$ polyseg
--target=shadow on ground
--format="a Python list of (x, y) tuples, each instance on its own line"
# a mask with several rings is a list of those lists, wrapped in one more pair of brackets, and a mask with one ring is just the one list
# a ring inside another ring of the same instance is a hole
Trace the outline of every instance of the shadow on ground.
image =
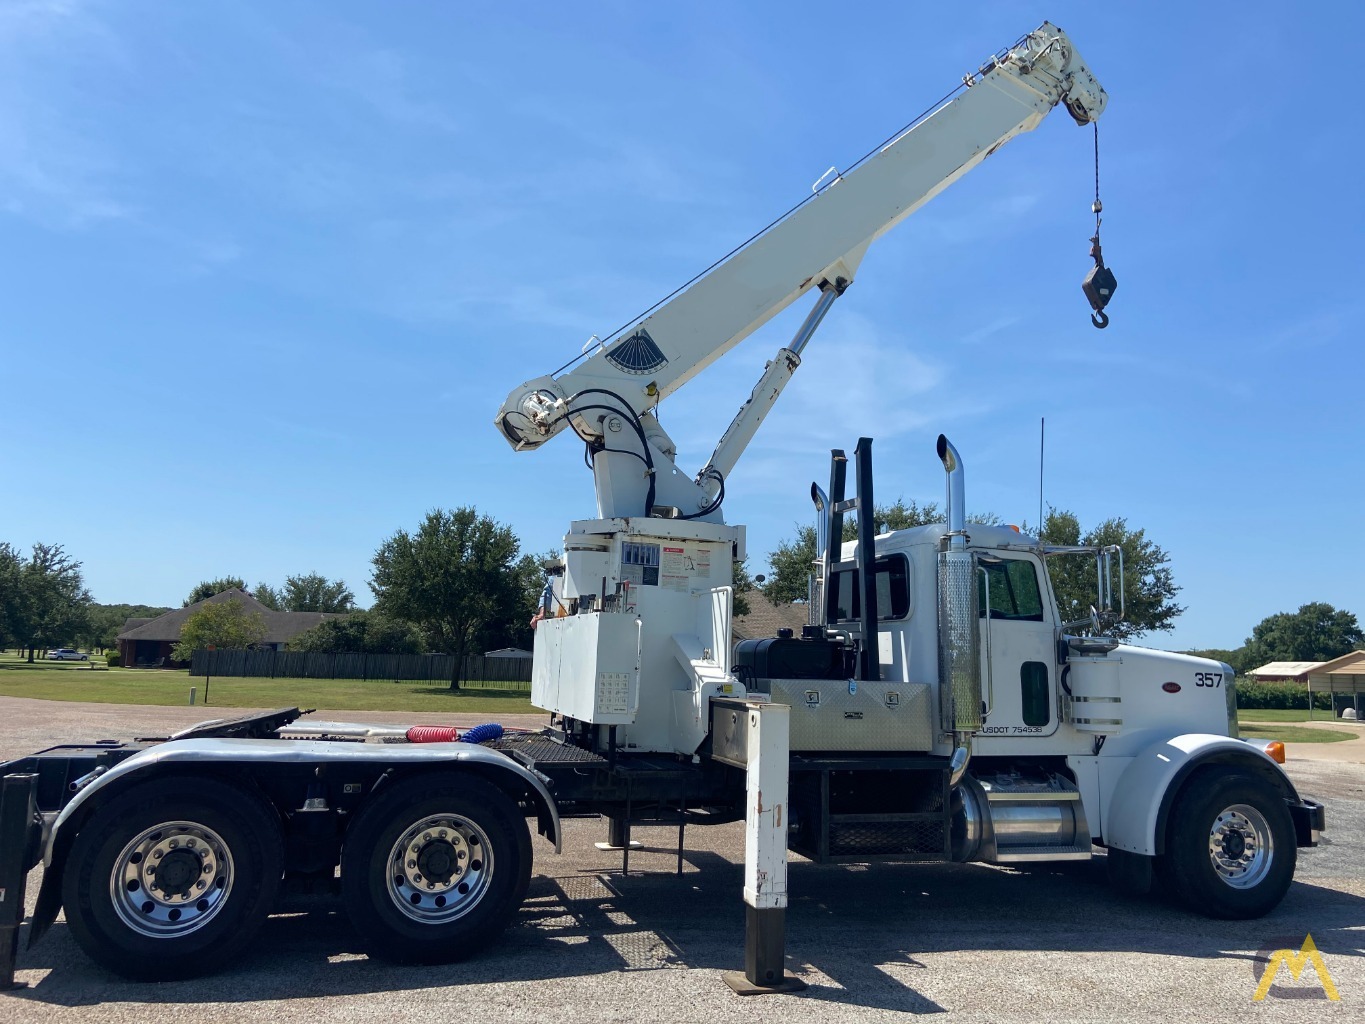
[[(1278, 910), (1260, 922), (1221, 922), (1198, 918), (1165, 903), (1132, 900), (1117, 894), (1105, 883), (1102, 858), (1087, 864), (1004, 869), (975, 865), (817, 865), (795, 860), (791, 865), (787, 949), (790, 969), (813, 981), (804, 998), (916, 1013), (943, 1010), (892, 974), (913, 973), (922, 954), (974, 950), (1023, 950), (1065, 953), (1117, 951), (1252, 960), (1263, 936), (1301, 935), (1309, 930), (1323, 953), (1361, 957), (1359, 923), (1365, 919), (1365, 899), (1314, 884), (1297, 881)], [(19, 968), (48, 971), (35, 986), (11, 997), (74, 1007), (105, 1003), (231, 1003), (423, 989), (679, 969), (742, 969), (744, 936), (740, 867), (715, 853), (692, 851), (685, 874), (588, 871), (536, 877), (513, 926), (483, 955), (457, 965), (409, 967), (369, 959), (337, 900), (327, 897), (288, 897), (264, 928), (253, 952), (224, 971), (203, 979), (154, 985), (126, 982), (86, 961), (62, 923), (35, 949), (21, 953)]]

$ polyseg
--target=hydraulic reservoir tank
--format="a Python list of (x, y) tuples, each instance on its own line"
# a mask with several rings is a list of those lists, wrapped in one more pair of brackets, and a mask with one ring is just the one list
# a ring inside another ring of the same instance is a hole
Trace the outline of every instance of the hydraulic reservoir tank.
[[(742, 640), (735, 646), (734, 673), (752, 689), (751, 680), (774, 678), (797, 679), (846, 679), (852, 675), (851, 655), (843, 643), (822, 638), (780, 636)], [(805, 627), (814, 631), (818, 627)]]

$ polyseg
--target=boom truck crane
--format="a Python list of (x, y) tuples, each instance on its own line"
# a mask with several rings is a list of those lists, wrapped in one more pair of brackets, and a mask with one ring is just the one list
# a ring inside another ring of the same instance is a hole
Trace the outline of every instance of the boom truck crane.
[[(101, 964), (136, 978), (172, 978), (218, 969), (249, 944), (283, 882), (338, 886), (346, 910), (374, 954), (406, 962), (448, 962), (485, 948), (514, 914), (526, 891), (532, 862), (528, 817), (559, 851), (562, 814), (600, 814), (627, 866), (632, 824), (677, 824), (681, 870), (685, 825), (745, 820), (747, 939), (741, 991), (781, 990), (787, 849), (819, 862), (887, 860), (1019, 862), (1087, 859), (1102, 845), (1114, 880), (1134, 892), (1166, 884), (1197, 911), (1230, 918), (1262, 915), (1280, 900), (1292, 877), (1297, 846), (1312, 846), (1324, 824), (1323, 806), (1298, 794), (1267, 746), (1237, 739), (1232, 669), (1218, 662), (1119, 645), (1103, 629), (1123, 613), (1120, 551), (1052, 548), (1010, 529), (965, 522), (963, 458), (942, 435), (936, 448), (945, 470), (949, 523), (875, 535), (870, 438), (854, 450), (854, 496), (846, 496), (848, 456), (833, 451), (828, 492), (812, 484), (821, 536), (818, 597), (803, 633), (731, 644), (732, 560), (744, 558), (744, 527), (724, 523), (725, 483), (831, 305), (852, 283), (869, 244), (1059, 104), (1082, 126), (1101, 116), (1107, 98), (1065, 33), (1046, 23), (966, 76), (962, 89), (847, 170), (826, 176), (805, 201), (705, 273), (568, 366), (512, 390), (495, 423), (516, 450), (536, 449), (567, 428), (585, 440), (596, 486), (597, 517), (571, 523), (536, 632), (532, 701), (552, 716), (543, 731), (407, 729), (307, 720), (297, 708), (204, 723), (170, 737), (62, 745), (0, 765), (0, 895), (0, 948), (0, 986), (12, 980), (26, 874), (40, 860), (46, 866), (28, 938), (39, 941), (62, 909), (78, 943)], [(772, 317), (810, 291), (816, 300), (792, 342), (777, 353), (700, 472), (683, 474), (655, 407)], [(1052, 557), (1093, 557), (1100, 589), (1088, 620), (1066, 622), (1048, 579)], [(1086, 292), (1098, 313), (1114, 289), (1109, 271), (1087, 277)], [(840, 544), (844, 515), (857, 510), (857, 541)]]

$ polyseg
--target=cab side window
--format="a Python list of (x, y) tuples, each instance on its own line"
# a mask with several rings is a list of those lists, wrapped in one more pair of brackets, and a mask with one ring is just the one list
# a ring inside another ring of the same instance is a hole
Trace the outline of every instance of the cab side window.
[[(904, 619), (910, 612), (910, 569), (908, 559), (903, 555), (894, 555), (877, 559), (875, 564), (876, 574), (878, 620), (883, 621)], [(857, 569), (834, 572), (830, 583), (829, 602), (831, 622), (857, 620), (861, 614), (861, 590), (859, 573)]]
[(985, 574), (978, 574), (978, 601), (979, 615), (985, 616), (988, 594), (991, 618), (1019, 621), (1044, 621), (1043, 606), (1035, 566), (1030, 560), (1005, 558), (982, 558), (979, 563)]

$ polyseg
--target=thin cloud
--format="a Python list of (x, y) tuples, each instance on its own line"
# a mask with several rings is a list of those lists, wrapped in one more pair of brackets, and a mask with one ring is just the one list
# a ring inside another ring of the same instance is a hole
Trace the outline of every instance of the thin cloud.
[(944, 245), (957, 246), (972, 244), (1000, 234), (1003, 229), (1017, 228), (1023, 218), (1038, 206), (1042, 197), (1035, 193), (1016, 193), (998, 197), (973, 207), (968, 212), (952, 215), (939, 214), (931, 204), (915, 217), (915, 229), (925, 238), (931, 241), (936, 239)]
[(116, 183), (122, 169), (92, 138), (94, 133), (61, 112), (67, 109), (86, 110), (88, 97), (81, 95), (53, 69), (77, 57), (84, 62), (127, 66), (127, 54), (110, 29), (91, 13), (90, 5), (72, 0), (29, 0), (0, 7), (0, 138), (0, 209), (8, 214), (62, 229), (81, 229), (106, 221), (136, 218), (136, 206), (117, 194)]
[[(852, 444), (860, 434), (872, 434), (886, 443), (941, 424), (947, 416), (962, 416), (962, 402), (935, 400), (946, 378), (946, 368), (936, 360), (912, 349), (907, 342), (861, 315), (846, 313), (806, 350), (802, 363), (761, 427), (737, 470), (749, 480), (780, 474), (780, 466), (792, 458)], [(747, 399), (764, 364), (754, 358), (759, 341), (740, 347), (748, 353), (744, 367), (731, 354), (711, 369), (674, 403), (662, 404), (663, 423), (679, 446), (679, 467), (701, 467), (733, 415)], [(970, 411), (982, 415), (988, 408), (979, 402)]]
[(420, 73), (407, 58), (389, 48), (346, 55), (346, 60), (334, 65), (318, 79), (324, 85), (361, 101), (371, 112), (390, 124), (446, 132), (459, 132), (464, 126), (449, 112), (459, 106), (448, 96), (425, 97)]

